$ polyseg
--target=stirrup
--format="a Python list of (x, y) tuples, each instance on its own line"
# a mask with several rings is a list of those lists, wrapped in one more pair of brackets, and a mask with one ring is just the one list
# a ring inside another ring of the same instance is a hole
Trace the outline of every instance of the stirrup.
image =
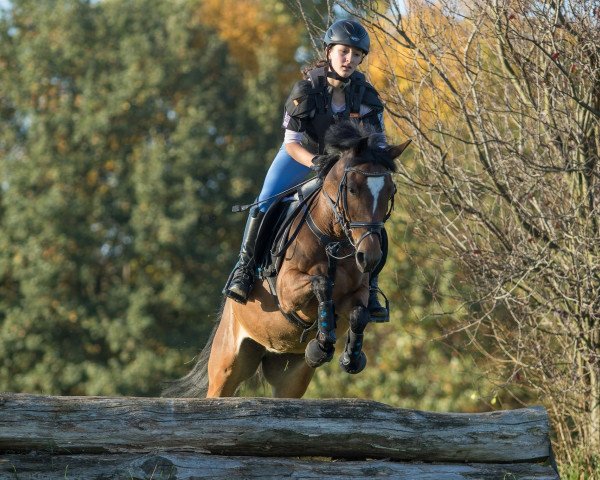
[[(382, 290), (378, 288), (369, 288), (369, 300), (373, 294), (375, 298), (376, 305), (371, 305), (371, 302), (369, 302), (367, 307), (369, 311), (370, 317), (370, 321), (374, 323), (384, 323), (389, 322), (390, 318), (389, 311), (389, 301), (387, 297)], [(382, 295), (385, 301), (385, 307), (380, 304), (377, 297), (378, 293)], [(372, 315), (373, 310), (385, 310), (385, 315)]]
[[(231, 276), (224, 291), (225, 295), (235, 301), (242, 304), (246, 304), (255, 280), (254, 276), (246, 266), (238, 266)], [(243, 277), (237, 279), (237, 282), (233, 283), (236, 277)]]

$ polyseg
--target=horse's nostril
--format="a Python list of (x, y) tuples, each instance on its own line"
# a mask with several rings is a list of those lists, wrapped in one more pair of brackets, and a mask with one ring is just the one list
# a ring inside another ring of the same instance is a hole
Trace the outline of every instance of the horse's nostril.
[(359, 268), (364, 269), (366, 265), (366, 263), (365, 254), (362, 252), (357, 252), (356, 255), (356, 260), (359, 267)]

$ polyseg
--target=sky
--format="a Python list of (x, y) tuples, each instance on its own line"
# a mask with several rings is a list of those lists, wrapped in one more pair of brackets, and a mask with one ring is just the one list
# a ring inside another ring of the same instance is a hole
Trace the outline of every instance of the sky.
[(0, 13), (1, 15), (2, 10), (6, 10), (10, 5), (10, 0), (0, 0)]

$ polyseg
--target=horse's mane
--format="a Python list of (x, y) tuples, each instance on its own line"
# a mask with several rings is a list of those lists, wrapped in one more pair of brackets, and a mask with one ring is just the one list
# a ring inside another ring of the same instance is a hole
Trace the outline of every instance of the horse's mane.
[(326, 151), (327, 155), (318, 157), (315, 166), (319, 176), (325, 176), (328, 172), (339, 159), (343, 153), (349, 150), (355, 150), (358, 159), (350, 164), (363, 163), (370, 163), (383, 166), (394, 173), (397, 168), (393, 158), (389, 152), (384, 134), (376, 131), (373, 127), (360, 124), (354, 120), (344, 120), (332, 125), (327, 131), (325, 137)]

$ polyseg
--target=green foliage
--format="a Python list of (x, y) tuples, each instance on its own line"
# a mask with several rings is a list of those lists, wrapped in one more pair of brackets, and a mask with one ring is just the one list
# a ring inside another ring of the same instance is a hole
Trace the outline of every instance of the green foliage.
[[(206, 338), (220, 303), (221, 289), (238, 249), (244, 217), (228, 215), (229, 205), (256, 195), (268, 163), (281, 140), (280, 109), (286, 90), (277, 79), (298, 66), (257, 45), (255, 69), (251, 75), (241, 68), (218, 35), (200, 22), (196, 2), (137, 0), (129, 2), (59, 0), (44, 2), (20, 0), (0, 21), (0, 328), (0, 388), (4, 390), (70, 394), (157, 394), (163, 380), (183, 374)], [(390, 223), (390, 257), (380, 283), (392, 303), (392, 323), (368, 326), (365, 346), (370, 363), (358, 377), (342, 373), (335, 362), (318, 370), (308, 396), (353, 396), (371, 398), (400, 406), (439, 410), (480, 410), (495, 394), (487, 387), (481, 390), (480, 374), (461, 335), (446, 332), (452, 316), (469, 314), (461, 305), (463, 293), (450, 289), (458, 274), (455, 266), (415, 234), (403, 209), (398, 207)]]
[(255, 166), (272, 137), (263, 140), (247, 111), (253, 102), (223, 43), (204, 26), (192, 22), (188, 5), (164, 1), (100, 2), (58, 0), (50, 2), (16, 1), (0, 27), (0, 152), (2, 156), (0, 220), (0, 386), (4, 390), (74, 394), (157, 394), (162, 380), (181, 372), (212, 326), (212, 315), (220, 303), (220, 290), (233, 261), (242, 219), (227, 214), (229, 208), (263, 173)]

